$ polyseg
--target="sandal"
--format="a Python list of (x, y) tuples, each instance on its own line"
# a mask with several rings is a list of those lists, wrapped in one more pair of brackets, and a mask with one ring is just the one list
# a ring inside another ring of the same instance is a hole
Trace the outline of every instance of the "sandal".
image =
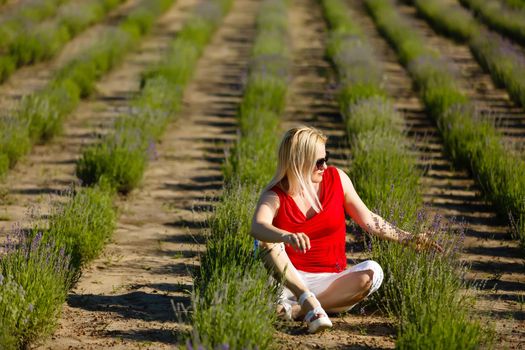
[(302, 307), (306, 299), (312, 297), (316, 300), (319, 305), (308, 312), (305, 316), (304, 321), (308, 324), (308, 333), (316, 333), (325, 329), (332, 327), (332, 323), (327, 314), (318, 301), (314, 294), (308, 291), (302, 294), (299, 299), (299, 303)]

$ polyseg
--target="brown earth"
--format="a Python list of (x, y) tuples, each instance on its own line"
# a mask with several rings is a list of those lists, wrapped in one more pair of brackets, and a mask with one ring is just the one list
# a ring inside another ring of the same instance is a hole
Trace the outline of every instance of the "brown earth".
[[(525, 297), (525, 272), (523, 256), (517, 241), (512, 239), (508, 234), (509, 228), (499, 220), (490, 205), (481, 198), (480, 190), (467, 172), (454, 169), (443, 148), (443, 144), (438, 131), (430, 117), (425, 115), (424, 108), (412, 89), (412, 83), (406, 71), (400, 65), (394, 52), (376, 30), (374, 25), (361, 3), (352, 3), (356, 13), (355, 18), (363, 27), (383, 65), (385, 73), (385, 85), (393, 99), (397, 109), (403, 112), (410, 130), (410, 134), (424, 161), (423, 165), (431, 167), (423, 179), (425, 203), (432, 206), (434, 211), (449, 219), (466, 224), (466, 234), (463, 258), (471, 267), (468, 278), (479, 285), (477, 309), (494, 323), (498, 334), (496, 343), (498, 348), (520, 349), (524, 347), (525, 331), (525, 313), (523, 301)], [(424, 22), (410, 15), (411, 22), (424, 30), (426, 40), (436, 49), (444, 53), (451, 47), (450, 43), (437, 37)], [(464, 67), (468, 67), (469, 81), (482, 81), (491, 80), (479, 69), (473, 69), (474, 61)], [(465, 80), (465, 89), (471, 95), (483, 100), (483, 96), (475, 92), (476, 87), (467, 85)], [(502, 92), (492, 92), (493, 88), (487, 83), (487, 93), (494, 97)], [(489, 102), (483, 106), (492, 112), (490, 108), (499, 104), (491, 104), (489, 95), (485, 95)], [(412, 9), (400, 5), (406, 15), (414, 14)], [(507, 98), (501, 98), (500, 103), (506, 100), (506, 107), (511, 104)], [(462, 48), (463, 55), (469, 53), (467, 49)], [(472, 75), (474, 71), (481, 76)], [(461, 47), (455, 43), (453, 47)], [(441, 48), (448, 45), (446, 50)]]
[(59, 328), (52, 338), (40, 348), (48, 349), (94, 348), (145, 349), (171, 348), (190, 327), (178, 319), (171, 305), (182, 310), (189, 308), (193, 266), (198, 263), (197, 255), (203, 248), (203, 234), (206, 218), (222, 188), (221, 164), (224, 157), (224, 149), (236, 136), (236, 109), (242, 94), (242, 82), (250, 52), (255, 14), (258, 6), (256, 1), (237, 1), (199, 61), (194, 79), (185, 92), (183, 109), (179, 114), (180, 121), (169, 127), (156, 151), (156, 158), (151, 161), (141, 187), (118, 202), (121, 213), (115, 234), (102, 255), (87, 268), (75, 289), (70, 294)]

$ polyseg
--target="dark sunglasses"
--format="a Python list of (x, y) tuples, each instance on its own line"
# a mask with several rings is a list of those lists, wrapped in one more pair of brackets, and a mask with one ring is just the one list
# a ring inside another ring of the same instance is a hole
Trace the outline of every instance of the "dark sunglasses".
[(316, 161), (315, 165), (318, 170), (324, 169), (323, 168), (324, 164), (328, 162), (329, 158), (329, 153), (330, 152), (326, 151), (326, 156), (317, 160)]

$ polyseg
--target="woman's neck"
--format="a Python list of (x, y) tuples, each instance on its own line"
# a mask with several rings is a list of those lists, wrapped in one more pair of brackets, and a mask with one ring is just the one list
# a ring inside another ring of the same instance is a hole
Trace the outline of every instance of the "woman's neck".
[[(284, 191), (289, 195), (295, 197), (305, 197), (304, 193), (299, 189), (298, 188), (295, 192), (290, 190), (290, 185), (288, 179), (284, 178), (278, 185)], [(313, 188), (317, 194), (319, 192), (320, 184), (318, 183), (313, 183)]]

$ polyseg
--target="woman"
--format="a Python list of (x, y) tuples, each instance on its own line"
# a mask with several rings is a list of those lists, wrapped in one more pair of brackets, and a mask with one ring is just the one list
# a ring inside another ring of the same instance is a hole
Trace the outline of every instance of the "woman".
[(282, 139), (278, 153), (278, 164), (275, 176), (263, 192), (257, 205), (252, 223), (252, 234), (262, 248), (267, 250), (266, 263), (279, 280), (284, 280), (285, 287), (280, 299), (280, 311), (289, 319), (297, 319), (304, 316), (309, 332), (313, 333), (333, 326), (326, 313), (335, 313), (350, 309), (358, 302), (378, 289), (383, 279), (383, 272), (378, 263), (368, 260), (346, 270), (345, 239), (346, 231), (345, 212), (361, 227), (369, 233), (384, 239), (401, 242), (416, 241), (417, 245), (433, 245), (432, 241), (420, 235), (414, 237), (408, 233), (400, 230), (369, 210), (359, 197), (345, 172), (327, 165), (328, 157), (325, 147), (327, 138), (318, 130), (310, 127), (300, 127), (289, 130)]

